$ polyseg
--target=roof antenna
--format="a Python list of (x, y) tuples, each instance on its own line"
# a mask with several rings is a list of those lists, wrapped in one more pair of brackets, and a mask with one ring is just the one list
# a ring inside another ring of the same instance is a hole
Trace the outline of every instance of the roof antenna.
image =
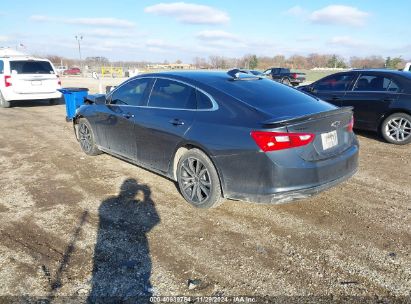
[[(246, 80), (255, 79), (261, 79), (265, 78), (251, 73), (247, 70), (237, 69), (239, 68), (235, 68), (233, 69), (228, 71), (227, 74), (233, 78), (233, 80), (238, 80), (242, 79)], [(245, 74), (243, 78), (241, 78), (241, 74)]]
[(239, 70), (241, 69), (236, 68), (231, 70), (230, 70), (226, 73), (234, 79), (238, 79), (240, 77), (240, 73), (243, 72), (244, 74), (244, 71)]

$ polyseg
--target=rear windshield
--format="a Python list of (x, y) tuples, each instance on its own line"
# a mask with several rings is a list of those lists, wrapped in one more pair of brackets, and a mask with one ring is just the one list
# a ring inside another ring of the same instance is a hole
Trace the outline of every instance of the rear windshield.
[(316, 99), (295, 89), (286, 86), (267, 79), (261, 79), (259, 80), (239, 80), (235, 81), (231, 80), (227, 81), (221, 81), (212, 83), (213, 86), (227, 94), (241, 100), (254, 107), (262, 109), (269, 109), (286, 106), (292, 106), (314, 102), (318, 102)]
[[(46, 61), (23, 60), (22, 60), (20, 61), (10, 61), (10, 69), (12, 73), (23, 74), (54, 74), (54, 71), (50, 63)], [(17, 72), (12, 72), (15, 71)]]

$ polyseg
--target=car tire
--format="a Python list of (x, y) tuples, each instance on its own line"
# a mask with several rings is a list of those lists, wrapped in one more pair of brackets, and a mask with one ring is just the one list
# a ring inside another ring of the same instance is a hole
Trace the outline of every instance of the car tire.
[(88, 155), (93, 156), (98, 155), (102, 153), (96, 146), (94, 134), (90, 124), (85, 118), (80, 118), (78, 122), (77, 129), (77, 137), (80, 144), (80, 146), (84, 153)]
[(7, 102), (0, 91), (0, 108), (8, 108), (12, 105), (11, 104), (8, 100)]
[(411, 116), (405, 113), (394, 113), (387, 117), (383, 122), (381, 126), (381, 130), (380, 131), (382, 136), (387, 142), (398, 145), (403, 145), (411, 143)]
[(283, 78), (281, 81), (281, 83), (285, 85), (290, 86), (290, 82), (288, 78)]
[(187, 202), (198, 208), (213, 208), (218, 206), (224, 201), (220, 182), (218, 174), (212, 162), (207, 155), (198, 149), (190, 149), (179, 159), (177, 170), (177, 180), (180, 192)]

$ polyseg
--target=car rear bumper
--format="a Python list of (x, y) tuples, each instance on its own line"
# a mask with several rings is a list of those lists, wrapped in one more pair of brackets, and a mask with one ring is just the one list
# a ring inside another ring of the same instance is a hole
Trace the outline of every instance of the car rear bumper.
[(295, 200), (308, 198), (319, 193), (335, 186), (345, 181), (351, 177), (356, 173), (357, 169), (353, 171), (349, 172), (345, 175), (335, 180), (330, 181), (326, 183), (311, 187), (288, 191), (275, 193), (271, 194), (262, 194), (264, 195), (256, 194), (248, 194), (244, 195), (240, 194), (234, 195), (229, 198), (244, 201), (257, 203), (272, 204), (284, 204)]
[(61, 93), (57, 91), (49, 93), (24, 93), (24, 94), (12, 92), (12, 91), (5, 90), (1, 92), (6, 101), (12, 101), (27, 100), (31, 100), (52, 99), (56, 99), (61, 98), (62, 94)]
[(292, 151), (286, 152), (282, 155), (275, 154), (269, 155), (264, 155), (264, 153), (259, 153), (253, 156), (249, 155), (246, 159), (242, 157), (234, 163), (223, 157), (216, 160), (218, 166), (221, 166), (222, 185), (225, 197), (230, 199), (254, 202), (259, 203), (270, 203), (279, 204), (311, 196), (336, 185), (348, 179), (357, 172), (358, 164), (358, 156), (359, 146), (355, 144), (342, 153), (332, 158), (313, 162), (305, 161), (299, 157), (297, 152)]

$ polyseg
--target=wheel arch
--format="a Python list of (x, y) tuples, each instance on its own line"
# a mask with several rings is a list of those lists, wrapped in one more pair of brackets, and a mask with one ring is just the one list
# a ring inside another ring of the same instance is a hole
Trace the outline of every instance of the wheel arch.
[(77, 128), (78, 122), (81, 118), (86, 118), (83, 115), (79, 114), (75, 116), (72, 121), (74, 133), (76, 138), (78, 142), (79, 140), (78, 136), (78, 132)]
[(224, 179), (220, 169), (219, 168), (216, 164), (214, 160), (211, 156), (211, 152), (208, 149), (201, 145), (197, 143), (189, 142), (184, 142), (179, 145), (176, 149), (172, 160), (170, 165), (170, 174), (171, 178), (175, 181), (177, 181), (177, 169), (178, 163), (181, 158), (184, 154), (186, 152), (192, 149), (197, 149), (203, 152), (210, 160), (214, 166), (217, 172), (218, 178), (221, 186), (222, 196), (224, 197), (225, 190)]
[(381, 132), (381, 128), (383, 123), (386, 118), (393, 114), (398, 113), (403, 113), (409, 115), (411, 115), (411, 111), (410, 109), (398, 108), (393, 108), (388, 111), (381, 116), (378, 122), (377, 131), (380, 132)]

